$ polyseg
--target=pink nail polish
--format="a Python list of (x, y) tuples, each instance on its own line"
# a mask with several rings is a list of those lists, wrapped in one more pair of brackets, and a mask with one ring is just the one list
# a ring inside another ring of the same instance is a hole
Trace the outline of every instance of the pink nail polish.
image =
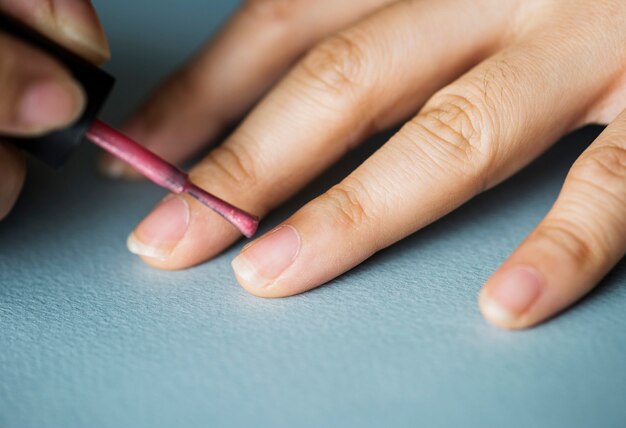
[(133, 233), (129, 236), (128, 243), (129, 250), (135, 254), (155, 258), (163, 259), (168, 257), (177, 245), (179, 241), (183, 238), (189, 226), (190, 216), (189, 205), (184, 199), (178, 196), (170, 195), (163, 200), (136, 228)]
[(296, 229), (289, 225), (283, 225), (264, 236), (246, 248), (233, 260), (232, 265), (237, 276), (249, 286), (257, 288), (262, 288), (268, 286), (284, 272), (288, 267), (292, 265), (298, 255), (301, 243), (300, 237)]
[(540, 295), (544, 286), (542, 277), (536, 270), (526, 267), (515, 267), (499, 275), (497, 279), (498, 282), (492, 285), (484, 297), (483, 304), (483, 309), (488, 317), (494, 321), (507, 324), (515, 321), (530, 308)]

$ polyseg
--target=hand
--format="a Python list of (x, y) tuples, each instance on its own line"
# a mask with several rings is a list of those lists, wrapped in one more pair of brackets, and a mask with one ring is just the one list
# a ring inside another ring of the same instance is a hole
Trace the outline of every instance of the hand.
[[(277, 228), (247, 246), (232, 263), (239, 282), (254, 295), (277, 298), (304, 292), (336, 277), (386, 247), (429, 224), (524, 167), (563, 135), (588, 123), (612, 123), (573, 166), (554, 208), (488, 282), (480, 296), (481, 309), (488, 320), (504, 328), (525, 328), (547, 319), (583, 296), (623, 257), (626, 251), (626, 12), (623, 1), (609, 0), (375, 0), (317, 1), (249, 0), (213, 42), (162, 86), (129, 122), (126, 131), (172, 161), (182, 161), (249, 108), (274, 82), (279, 81), (232, 135), (192, 170), (192, 179), (210, 191), (263, 217), (371, 134), (402, 122), (404, 126), (376, 153), (339, 184), (298, 211)], [(151, 265), (167, 269), (184, 268), (211, 258), (239, 238), (237, 232), (191, 198), (168, 197), (137, 228), (129, 237), (129, 247)], [(105, 164), (114, 174), (126, 174), (122, 166), (109, 160)]]
[[(61, 128), (78, 118), (83, 109), (85, 101), (82, 89), (60, 63), (33, 47), (2, 32), (0, 27), (0, 125), (0, 135), (33, 136)], [(18, 19), (64, 46), (97, 63), (104, 61), (109, 55), (108, 46), (101, 27), (90, 3), (86, 0), (0, 0), (0, 10)], [(25, 173), (24, 160), (19, 151), (7, 144), (0, 142), (0, 220), (6, 216), (14, 205), (23, 184)]]

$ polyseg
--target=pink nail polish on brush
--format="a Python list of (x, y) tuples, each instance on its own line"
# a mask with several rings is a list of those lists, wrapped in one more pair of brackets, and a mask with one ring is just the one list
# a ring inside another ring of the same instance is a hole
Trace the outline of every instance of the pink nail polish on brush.
[(187, 193), (223, 217), (248, 238), (254, 235), (258, 227), (259, 219), (205, 191), (190, 181), (187, 174), (159, 157), (128, 137), (97, 119), (98, 114), (114, 84), (114, 78), (97, 67), (60, 46), (28, 27), (1, 13), (0, 14), (0, 30), (27, 42), (51, 55), (64, 64), (67, 68), (82, 85), (87, 97), (87, 103), (84, 114), (75, 123), (64, 129), (34, 138), (3, 137), (54, 168), (58, 168), (64, 164), (74, 150), (85, 138), (127, 163), (150, 180), (174, 193)]

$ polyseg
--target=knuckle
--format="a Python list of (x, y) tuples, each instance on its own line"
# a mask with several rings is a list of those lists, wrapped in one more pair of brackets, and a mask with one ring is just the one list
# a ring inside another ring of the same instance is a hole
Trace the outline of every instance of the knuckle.
[(358, 83), (365, 65), (365, 54), (364, 43), (354, 32), (334, 35), (321, 43), (305, 56), (298, 67), (308, 85), (321, 90), (334, 96), (345, 96), (346, 93), (350, 93)]
[(178, 70), (174, 73), (165, 81), (164, 86), (169, 96), (173, 96), (177, 98), (177, 100), (187, 97), (205, 96), (208, 92), (209, 88), (205, 87), (209, 79), (200, 77), (198, 71), (193, 67), (188, 66)]
[(503, 52), (497, 58), (493, 58), (485, 68), (482, 73), (478, 73), (470, 78), (467, 79), (467, 83), (471, 90), (479, 96), (484, 104), (490, 108), (490, 111), (495, 111), (500, 106), (508, 104), (512, 104), (518, 107), (519, 91), (519, 87), (524, 84), (524, 76), (528, 74), (532, 63), (538, 61), (531, 52), (510, 54), (510, 52)]
[(466, 177), (483, 177), (493, 157), (493, 147), (489, 145), (492, 140), (493, 128), (486, 119), (485, 107), (480, 103), (473, 101), (468, 97), (456, 95), (445, 95), (426, 108), (400, 131), (402, 137), (410, 142), (412, 146), (422, 154), (427, 155), (434, 165), (449, 172), (451, 170)]
[(242, 11), (252, 16), (256, 19), (265, 21), (278, 22), (291, 21), (294, 17), (302, 9), (303, 1), (301, 0), (246, 0), (242, 7)]
[(330, 207), (333, 218), (343, 226), (352, 229), (360, 228), (362, 224), (370, 223), (374, 218), (373, 214), (367, 209), (367, 200), (365, 200), (367, 193), (363, 190), (363, 186), (357, 184), (353, 185), (343, 183), (330, 188), (321, 198), (322, 206), (326, 207)]
[(579, 187), (580, 191), (586, 191), (593, 199), (603, 203), (608, 202), (617, 209), (626, 209), (626, 148), (616, 145), (608, 144), (599, 147), (590, 149), (577, 160), (570, 171), (568, 179)]
[(592, 148), (576, 163), (572, 169), (572, 173), (578, 177), (589, 180), (593, 180), (605, 187), (609, 183), (621, 184), (623, 188), (626, 184), (626, 146), (622, 146), (618, 143), (608, 143), (596, 148)]
[(175, 102), (185, 102), (182, 100), (199, 100), (208, 99), (215, 91), (211, 71), (206, 68), (203, 64), (192, 61), (169, 76), (165, 82), (163, 87), (169, 99), (170, 97)]
[(248, 148), (243, 144), (223, 144), (210, 152), (202, 163), (193, 171), (194, 175), (193, 179), (197, 179), (201, 182), (214, 182), (218, 181), (224, 186), (231, 188), (232, 190), (253, 189), (257, 188), (258, 184), (258, 159), (250, 153)]
[(605, 246), (602, 241), (590, 230), (573, 221), (567, 220), (562, 218), (546, 219), (542, 225), (534, 232), (534, 237), (551, 245), (557, 248), (569, 258), (574, 265), (584, 267), (593, 264), (602, 259), (606, 253)]

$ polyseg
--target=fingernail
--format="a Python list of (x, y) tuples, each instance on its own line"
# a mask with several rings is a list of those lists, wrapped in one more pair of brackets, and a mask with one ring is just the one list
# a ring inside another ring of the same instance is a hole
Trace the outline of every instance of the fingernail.
[(127, 242), (129, 251), (137, 255), (160, 259), (167, 259), (184, 236), (188, 228), (190, 220), (190, 214), (188, 202), (181, 197), (174, 195), (170, 195), (163, 200), (137, 227), (130, 235)]
[(293, 226), (282, 225), (253, 243), (242, 251), (232, 262), (232, 266), (237, 276), (248, 285), (255, 288), (262, 288), (266, 287), (276, 280), (295, 260), (298, 254), (301, 242), (299, 234)]
[(21, 97), (19, 108), (19, 119), (22, 125), (36, 131), (50, 130), (66, 126), (79, 117), (84, 108), (85, 98), (82, 89), (78, 84), (71, 81), (64, 82), (52, 80), (45, 80), (32, 83), (28, 85)]
[(85, 47), (91, 51), (97, 56), (99, 60), (104, 60), (110, 56), (110, 51), (106, 37), (91, 3), (87, 1), (65, 0), (55, 0), (52, 2), (53, 6), (54, 17), (59, 28), (65, 35), (69, 39)]
[(543, 280), (538, 272), (531, 268), (525, 267), (517, 267), (503, 273), (496, 278), (497, 282), (490, 287), (483, 297), (482, 308), (487, 318), (497, 323), (508, 324), (515, 321), (530, 308), (542, 292), (543, 284)]

